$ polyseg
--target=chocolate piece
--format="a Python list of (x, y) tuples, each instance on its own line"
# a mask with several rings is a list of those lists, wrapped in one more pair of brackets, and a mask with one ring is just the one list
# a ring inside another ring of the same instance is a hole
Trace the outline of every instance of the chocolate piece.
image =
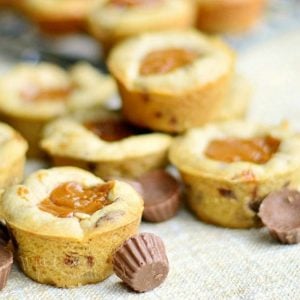
[(2, 290), (6, 285), (8, 279), (9, 273), (10, 273), (13, 261), (13, 257), (12, 252), (5, 248), (4, 246), (0, 245), (0, 290)]
[(1, 245), (5, 246), (9, 241), (10, 240), (10, 236), (7, 228), (1, 221), (0, 224), (0, 245)]
[(279, 191), (271, 193), (265, 198), (260, 207), (259, 211), (259, 215), (266, 227), (268, 228), (271, 235), (282, 243), (287, 244), (295, 244), (300, 242), (300, 192), (296, 190), (291, 190), (286, 188)]
[(132, 237), (127, 240), (123, 244), (115, 253), (113, 259), (113, 267), (116, 275), (124, 281), (129, 287), (138, 292), (145, 292), (153, 289), (160, 285), (167, 277), (169, 270), (169, 265), (164, 245), (161, 239), (153, 234), (149, 233), (143, 233)]
[(141, 183), (143, 190), (144, 208), (143, 217), (146, 221), (155, 222), (161, 222), (167, 220), (171, 218), (175, 215), (178, 210), (180, 203), (180, 186), (176, 179), (164, 170), (154, 170), (156, 171), (151, 171), (143, 175), (139, 178), (139, 182)]

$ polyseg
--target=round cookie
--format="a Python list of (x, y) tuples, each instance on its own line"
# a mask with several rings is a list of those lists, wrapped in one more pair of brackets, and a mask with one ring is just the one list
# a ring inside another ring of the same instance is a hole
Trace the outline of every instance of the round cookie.
[(170, 160), (179, 170), (186, 185), (188, 203), (193, 212), (201, 219), (207, 222), (227, 227), (238, 228), (248, 228), (262, 224), (257, 216), (260, 203), (269, 193), (288, 185), (299, 174), (300, 166), (300, 156), (299, 152), (300, 142), (300, 136), (285, 125), (277, 126), (264, 126), (248, 122), (232, 121), (216, 125), (208, 125), (202, 128), (191, 129), (183, 136), (176, 139), (170, 149)]
[[(12, 128), (6, 124), (0, 122), (0, 154), (1, 158), (0, 165), (0, 193), (2, 193), (4, 188), (8, 187), (10, 185), (18, 183), (23, 179), (24, 168), (26, 159), (26, 153), (28, 148), (28, 144), (21, 135)], [(1, 209), (0, 214), (1, 216)]]
[(265, 6), (266, 0), (196, 0), (198, 6), (197, 11), (197, 17), (196, 26), (201, 30), (209, 32), (223, 32), (228, 33), (241, 32), (245, 31), (254, 26), (261, 17)]
[(135, 177), (139, 176), (147, 171), (163, 167), (167, 164), (167, 153), (173, 137), (166, 134), (152, 132), (132, 125), (124, 121), (119, 113), (102, 109), (92, 110), (75, 113), (72, 117), (64, 118), (54, 121), (46, 126), (41, 144), (42, 149), (52, 157), (55, 165), (75, 165), (92, 171), (97, 175), (103, 178), (108, 178), (112, 176), (131, 177)]
[(143, 208), (143, 201), (131, 186), (123, 182), (116, 181), (104, 182), (90, 173), (74, 167), (63, 167), (37, 171), (29, 176), (22, 185), (13, 186), (6, 190), (2, 198), (1, 207), (4, 217), (14, 241), (14, 249), (21, 268), (27, 276), (38, 282), (63, 287), (73, 287), (91, 283), (100, 282), (112, 274), (112, 256), (115, 250), (127, 239), (137, 231), (141, 219)]
[(100, 0), (88, 16), (88, 29), (93, 36), (100, 41), (106, 52), (114, 45), (118, 42), (124, 39), (141, 33), (161, 30), (187, 28), (193, 25), (195, 18), (195, 7), (193, 2), (189, 0)]
[(101, 106), (115, 91), (115, 82), (108, 76), (102, 74), (88, 64), (82, 63), (77, 64), (67, 71), (55, 65), (47, 63), (41, 63), (37, 64), (24, 64), (18, 65), (0, 79), (0, 112), (4, 120), (18, 130), (27, 140), (30, 146), (29, 155), (34, 157), (42, 155), (38, 145), (41, 135), (41, 131), (44, 125), (55, 118), (75, 110), (81, 110), (93, 107)]
[(84, 29), (85, 20), (89, 12), (92, 8), (96, 0), (62, 0), (58, 1), (54, 0), (19, 0), (20, 2), (18, 5), (25, 14), (34, 22), (39, 26), (41, 30), (47, 33), (54, 34), (63, 34), (80, 31)]
[(232, 50), (219, 39), (211, 38), (193, 30), (186, 31), (168, 31), (142, 35), (125, 41), (114, 48), (109, 57), (108, 62), (109, 68), (117, 82), (122, 100), (124, 117), (134, 124), (160, 131), (171, 132), (181, 132), (189, 128), (202, 125), (213, 120), (222, 119), (223, 110), (227, 104), (233, 82), (233, 75), (235, 60)]

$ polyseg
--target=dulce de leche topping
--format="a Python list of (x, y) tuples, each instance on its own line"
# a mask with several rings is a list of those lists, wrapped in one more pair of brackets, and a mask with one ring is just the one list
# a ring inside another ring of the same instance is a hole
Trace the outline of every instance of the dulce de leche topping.
[(140, 68), (140, 74), (145, 76), (149, 75), (160, 74), (165, 74), (169, 72), (173, 71), (178, 68), (183, 67), (191, 63), (200, 55), (194, 51), (186, 49), (174, 48), (170, 48), (168, 49), (153, 51), (146, 55), (142, 61)]
[(276, 153), (280, 145), (280, 140), (279, 140), (268, 135), (263, 137), (258, 137), (250, 139), (244, 139), (230, 138), (222, 140), (212, 140), (206, 149), (205, 155), (212, 159), (220, 161), (229, 162), (227, 163), (234, 162), (243, 161), (252, 162), (258, 164), (263, 164), (269, 161), (273, 154)]
[(87, 129), (91, 131), (102, 139), (106, 141), (111, 142), (118, 141), (131, 136), (136, 135), (142, 134), (149, 133), (147, 130), (140, 128), (134, 126), (120, 119), (105, 119), (107, 120), (102, 120), (86, 122), (84, 125)]
[(37, 101), (64, 101), (69, 95), (73, 88), (69, 87), (52, 89), (42, 89), (30, 87), (30, 89), (28, 86), (28, 88), (21, 91), (20, 96), (22, 98), (28, 101), (36, 102)]
[(144, 6), (148, 6), (155, 5), (163, 1), (161, 0), (110, 0), (109, 3), (110, 4), (116, 6), (123, 7), (127, 7)]
[(81, 213), (92, 214), (103, 207), (112, 203), (108, 198), (108, 195), (115, 183), (111, 181), (106, 183), (91, 187), (84, 187), (80, 184), (76, 182), (70, 182), (64, 183), (60, 185), (52, 191), (49, 197), (44, 200), (40, 203), (39, 208), (58, 217), (72, 217), (74, 213), (79, 212)]

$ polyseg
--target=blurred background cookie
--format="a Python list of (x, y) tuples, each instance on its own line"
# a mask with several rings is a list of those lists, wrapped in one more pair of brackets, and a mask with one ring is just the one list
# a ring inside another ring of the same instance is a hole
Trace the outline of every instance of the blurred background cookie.
[(41, 147), (53, 160), (55, 165), (73, 165), (93, 171), (97, 175), (104, 178), (114, 176), (135, 177), (139, 176), (148, 171), (159, 168), (164, 167), (168, 162), (167, 156), (172, 137), (166, 134), (154, 132), (132, 125), (124, 120), (119, 112), (113, 112), (101, 108), (96, 110), (82, 111), (66, 118), (60, 119), (49, 124), (45, 128), (43, 138), (41, 142)]
[(106, 53), (116, 43), (126, 38), (142, 33), (170, 29), (184, 29), (192, 26), (195, 19), (195, 7), (192, 0), (99, 0), (88, 17), (88, 30), (94, 37), (100, 41)]
[(249, 29), (257, 23), (261, 19), (267, 0), (196, 0), (197, 6), (197, 18), (196, 25), (200, 30), (217, 33), (240, 33)]

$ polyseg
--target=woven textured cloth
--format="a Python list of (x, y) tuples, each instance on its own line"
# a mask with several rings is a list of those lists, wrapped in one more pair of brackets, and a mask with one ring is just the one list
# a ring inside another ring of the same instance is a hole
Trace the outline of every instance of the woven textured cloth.
[[(224, 229), (202, 223), (197, 220), (187, 210), (182, 209), (176, 218), (161, 224), (142, 223), (141, 231), (152, 232), (160, 236), (165, 242), (170, 262), (170, 273), (165, 283), (153, 291), (143, 294), (137, 294), (129, 291), (116, 276), (112, 276), (103, 283), (71, 289), (60, 289), (49, 286), (37, 284), (29, 279), (14, 265), (7, 287), (0, 294), (0, 299), (111, 299), (206, 299), (267, 299), (300, 299), (300, 245), (286, 246), (280, 245), (271, 238), (266, 229), (238, 230)], [(296, 127), (300, 128), (300, 31), (291, 33), (286, 34), (266, 43), (243, 52), (240, 58), (239, 68), (251, 81), (255, 89), (255, 95), (249, 118), (264, 122), (273, 123), (288, 118)], [(28, 169), (37, 168), (38, 164), (30, 164)]]

